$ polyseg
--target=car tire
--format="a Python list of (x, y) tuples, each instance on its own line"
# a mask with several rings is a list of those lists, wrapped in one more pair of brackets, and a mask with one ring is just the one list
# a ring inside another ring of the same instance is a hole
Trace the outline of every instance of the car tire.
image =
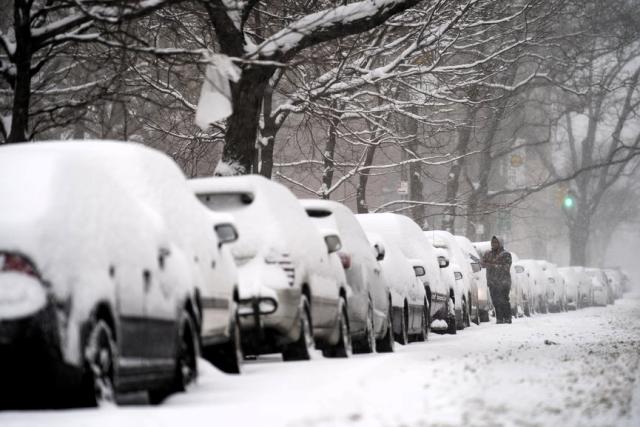
[(340, 336), (337, 343), (323, 350), (323, 354), (325, 357), (338, 358), (347, 358), (351, 356), (353, 352), (352, 347), (350, 326), (349, 325), (348, 313), (346, 304), (343, 298), (340, 298), (339, 307), (339, 311), (338, 328)]
[(236, 314), (236, 307), (234, 303), (231, 309), (233, 316), (229, 324), (230, 334), (230, 338), (227, 342), (220, 344), (208, 346), (202, 349), (203, 357), (222, 372), (230, 374), (241, 374), (242, 362), (244, 358), (241, 345), (241, 333)]
[(455, 314), (451, 315), (449, 315), (447, 319), (447, 325), (448, 327), (446, 333), (452, 335), (458, 334), (457, 333), (457, 320)]
[(302, 294), (300, 301), (299, 309), (300, 319), (300, 335), (297, 341), (294, 342), (285, 346), (282, 356), (284, 361), (295, 361), (310, 360), (314, 349), (315, 349), (315, 343), (310, 313), (311, 313), (309, 303), (306, 296)]
[(353, 349), (354, 353), (371, 353), (375, 352), (376, 348), (375, 328), (374, 321), (374, 316), (373, 307), (370, 301), (367, 314), (366, 327), (364, 336), (356, 343), (354, 343)]
[(470, 327), (471, 325), (471, 318), (470, 307), (466, 300), (465, 302), (464, 300), (464, 308), (463, 312), (465, 327)]
[(389, 300), (389, 304), (387, 316), (387, 330), (385, 335), (380, 339), (376, 341), (376, 346), (377, 352), (383, 353), (394, 352), (395, 350), (395, 343), (393, 331), (393, 324), (392, 322), (393, 314), (391, 302)]
[(85, 369), (82, 381), (82, 391), (79, 397), (81, 406), (100, 406), (104, 404), (115, 403), (116, 395), (115, 383), (117, 376), (117, 347), (112, 329), (106, 321), (98, 319), (91, 327), (84, 350), (85, 364)]
[(424, 342), (428, 340), (429, 326), (429, 320), (428, 318), (429, 308), (426, 302), (425, 302), (422, 315), (421, 324), (421, 329), (420, 333), (416, 336), (416, 341), (420, 342)]
[(480, 314), (480, 310), (478, 305), (475, 312), (475, 315), (473, 321), (476, 325), (480, 325), (481, 321)]
[(400, 330), (394, 337), (396, 342), (402, 345), (407, 345), (409, 342), (407, 319), (408, 314), (406, 309), (403, 306), (400, 322)]
[(178, 346), (175, 358), (175, 370), (171, 383), (166, 386), (153, 389), (148, 391), (148, 397), (149, 401), (153, 406), (162, 403), (166, 398), (172, 394), (186, 391), (187, 387), (197, 379), (198, 373), (197, 361), (199, 354), (199, 348), (195, 324), (190, 314), (184, 309), (179, 318), (178, 341)]

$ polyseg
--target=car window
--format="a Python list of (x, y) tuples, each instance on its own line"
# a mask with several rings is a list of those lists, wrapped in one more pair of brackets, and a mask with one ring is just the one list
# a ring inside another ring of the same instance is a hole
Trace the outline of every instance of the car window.
[(243, 192), (241, 193), (226, 193), (204, 194), (198, 195), (198, 198), (210, 209), (218, 211), (230, 211), (243, 208), (252, 204), (254, 200), (253, 193)]

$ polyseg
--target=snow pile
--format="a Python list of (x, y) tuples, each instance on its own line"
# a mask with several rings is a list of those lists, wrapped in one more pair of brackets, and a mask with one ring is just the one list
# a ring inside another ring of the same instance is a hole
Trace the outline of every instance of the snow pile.
[(447, 322), (441, 319), (437, 319), (431, 322), (431, 329), (434, 330), (445, 330), (449, 327), (448, 326)]
[[(266, 356), (245, 363), (242, 375), (225, 375), (202, 360), (199, 381), (186, 393), (175, 394), (159, 407), (140, 405), (110, 409), (84, 409), (65, 411), (0, 412), (0, 426), (7, 427), (42, 425), (50, 427), (175, 426), (208, 426), (214, 418), (220, 425), (273, 427), (290, 426), (340, 427), (431, 426), (552, 426), (581, 427), (638, 426), (640, 419), (640, 355), (637, 350), (640, 321), (640, 296), (619, 300), (614, 306), (519, 319), (509, 326), (484, 323), (455, 335), (431, 334), (429, 342), (397, 347), (394, 354), (357, 355), (350, 359), (321, 359), (308, 362), (282, 363), (280, 356)], [(545, 339), (559, 343), (545, 346)]]

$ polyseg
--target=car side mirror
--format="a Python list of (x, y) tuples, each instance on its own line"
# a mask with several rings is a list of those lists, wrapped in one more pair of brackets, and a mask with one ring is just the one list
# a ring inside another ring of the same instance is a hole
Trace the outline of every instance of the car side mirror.
[(375, 243), (374, 248), (376, 256), (376, 261), (380, 261), (384, 260), (386, 253), (385, 246), (381, 243)]
[(413, 267), (416, 277), (422, 277), (426, 275), (426, 271), (424, 267), (422, 266), (415, 266)]
[(439, 256), (438, 259), (439, 267), (442, 268), (447, 268), (450, 264), (449, 260), (445, 257), (443, 256)]
[(342, 245), (341, 240), (339, 236), (335, 234), (327, 234), (329, 235), (325, 235), (324, 239), (329, 253), (334, 253), (338, 251), (342, 248)]
[(231, 243), (237, 241), (239, 236), (236, 228), (233, 224), (229, 223), (222, 223), (214, 226), (214, 229), (218, 238), (218, 246), (221, 247), (225, 244)]
[(460, 272), (456, 271), (454, 273), (455, 280), (462, 280), (463, 276), (464, 275)]
[(477, 262), (473, 262), (472, 264), (471, 262), (472, 271), (475, 273), (480, 272), (482, 269), (481, 265)]

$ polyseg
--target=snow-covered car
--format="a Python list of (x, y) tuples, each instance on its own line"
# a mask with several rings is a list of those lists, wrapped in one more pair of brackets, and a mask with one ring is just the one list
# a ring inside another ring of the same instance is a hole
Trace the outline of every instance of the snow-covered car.
[[(535, 300), (534, 293), (534, 284), (531, 276), (531, 272), (527, 269), (526, 264), (521, 263), (519, 258), (514, 253), (514, 261), (512, 265), (512, 279), (515, 274), (515, 280), (517, 280), (521, 293), (517, 303), (522, 306), (521, 307), (523, 314), (528, 317), (534, 313), (534, 304)], [(521, 309), (515, 308), (519, 311)]]
[(621, 298), (623, 293), (623, 280), (622, 273), (618, 269), (605, 269), (604, 271), (606, 275), (613, 292), (613, 300)]
[(528, 259), (522, 259), (518, 261), (519, 265), (523, 266), (529, 275), (529, 284), (531, 288), (531, 293), (532, 297), (531, 302), (531, 306), (535, 313), (548, 313), (547, 293), (546, 295), (547, 290), (548, 280), (538, 260)]
[(238, 267), (239, 280), (238, 293), (238, 321), (241, 328), (242, 350), (248, 355), (282, 353), (284, 360), (307, 360), (316, 344), (327, 356), (348, 356), (351, 350), (347, 301), (348, 287), (331, 263), (330, 254), (340, 249), (340, 238), (334, 235), (321, 235), (295, 196), (284, 186), (257, 175), (190, 179), (190, 186), (203, 204), (213, 211), (231, 214), (235, 219), (239, 234), (238, 241), (229, 246)]
[(479, 320), (482, 322), (489, 322), (489, 314), (491, 307), (488, 287), (485, 273), (482, 269), (480, 262), (481, 256), (475, 248), (470, 240), (464, 236), (455, 235), (455, 238), (461, 248), (467, 257), (467, 261), (470, 265), (473, 273), (472, 278), (475, 283), (474, 287), (477, 289), (477, 307)]
[(530, 316), (530, 308), (528, 302), (529, 284), (527, 274), (524, 267), (518, 264), (519, 258), (516, 253), (511, 252), (512, 260), (512, 264), (510, 270), (511, 279), (512, 283), (509, 295), (512, 315), (516, 317), (521, 317), (525, 315)]
[(377, 258), (384, 256), (375, 252), (364, 231), (352, 212), (344, 205), (333, 201), (312, 199), (305, 199), (300, 201), (311, 219), (320, 228), (337, 230), (342, 241), (342, 247), (339, 254), (342, 259), (347, 282), (351, 290), (347, 303), (352, 341), (354, 352), (361, 353), (370, 353), (376, 351), (376, 340), (382, 339), (386, 333), (387, 318), (389, 310), (390, 293), (382, 275), (382, 271)]
[[(420, 277), (426, 274), (426, 269), (420, 260), (406, 258), (399, 247), (392, 241), (387, 240), (377, 233), (367, 233), (367, 237), (377, 252), (381, 254), (380, 263), (384, 280), (390, 292), (392, 313), (391, 331), (395, 340), (403, 345), (413, 341), (423, 341), (427, 339), (429, 324), (429, 308), (425, 290)], [(388, 348), (387, 339), (383, 338), (383, 348)]]
[(474, 273), (469, 259), (458, 242), (452, 234), (446, 231), (440, 230), (434, 230), (424, 232), (427, 238), (435, 248), (442, 248), (447, 252), (449, 261), (456, 267), (453, 269), (458, 271), (460, 277), (456, 281), (459, 292), (460, 303), (461, 307), (457, 321), (459, 328), (469, 326), (472, 318), (476, 324), (480, 324), (478, 305), (478, 292), (477, 283), (474, 279)]
[(578, 295), (577, 308), (582, 308), (587, 307), (593, 305), (593, 282), (591, 276), (587, 272), (585, 267), (579, 266), (571, 266), (570, 268), (575, 272), (578, 278)]
[(543, 289), (542, 293), (544, 312), (553, 312), (558, 311), (556, 307), (560, 300), (560, 298), (556, 281), (556, 275), (553, 268), (553, 264), (545, 260), (536, 260), (542, 271), (543, 278)]
[(592, 286), (592, 290), (593, 300), (592, 304), (596, 306), (605, 306), (609, 304), (610, 298), (608, 288), (609, 284), (608, 283), (607, 277), (603, 270), (598, 268), (586, 268), (585, 271), (587, 275), (591, 278)]
[(580, 276), (577, 270), (572, 267), (559, 267), (558, 270), (559, 273), (563, 278), (565, 282), (565, 294), (566, 310), (575, 310), (578, 308), (579, 294), (580, 280)]
[(0, 314), (0, 402), (21, 404), (21, 391), (28, 394), (29, 402), (40, 402), (47, 406), (94, 405), (121, 392), (148, 390), (151, 402), (157, 402), (173, 391), (183, 390), (186, 384), (196, 377), (200, 329), (203, 343), (212, 339), (219, 344), (232, 339), (232, 276), (224, 279), (229, 288), (216, 282), (230, 271), (219, 270), (222, 244), (233, 239), (232, 233), (219, 237), (215, 232), (216, 219), (196, 200), (178, 166), (167, 155), (134, 143), (70, 141), (11, 145), (0, 148)]
[(453, 313), (455, 318), (455, 322), (445, 322), (441, 320), (436, 320), (432, 322), (432, 329), (439, 331), (446, 330), (450, 333), (454, 333), (453, 323), (455, 323), (455, 330), (459, 330), (462, 326), (458, 320), (462, 318), (462, 309), (461, 286), (457, 281), (454, 266), (449, 259), (449, 255), (445, 249), (434, 247), (434, 251), (440, 270), (440, 278), (446, 289), (453, 289), (452, 296), (449, 300), (450, 309)]
[(406, 258), (420, 260), (424, 265), (426, 273), (421, 279), (426, 293), (430, 311), (431, 325), (433, 330), (442, 329), (442, 323), (446, 321), (444, 329), (455, 334), (455, 314), (449, 302), (453, 300), (454, 288), (447, 288), (441, 280), (438, 262), (432, 246), (426, 238), (418, 225), (408, 217), (392, 213), (376, 213), (374, 214), (360, 214), (355, 216), (367, 232), (376, 233), (382, 236), (386, 240), (394, 243), (399, 247)]
[(566, 283), (562, 275), (559, 273), (556, 265), (547, 261), (541, 261), (547, 280), (547, 304), (550, 312), (558, 312), (566, 310)]

